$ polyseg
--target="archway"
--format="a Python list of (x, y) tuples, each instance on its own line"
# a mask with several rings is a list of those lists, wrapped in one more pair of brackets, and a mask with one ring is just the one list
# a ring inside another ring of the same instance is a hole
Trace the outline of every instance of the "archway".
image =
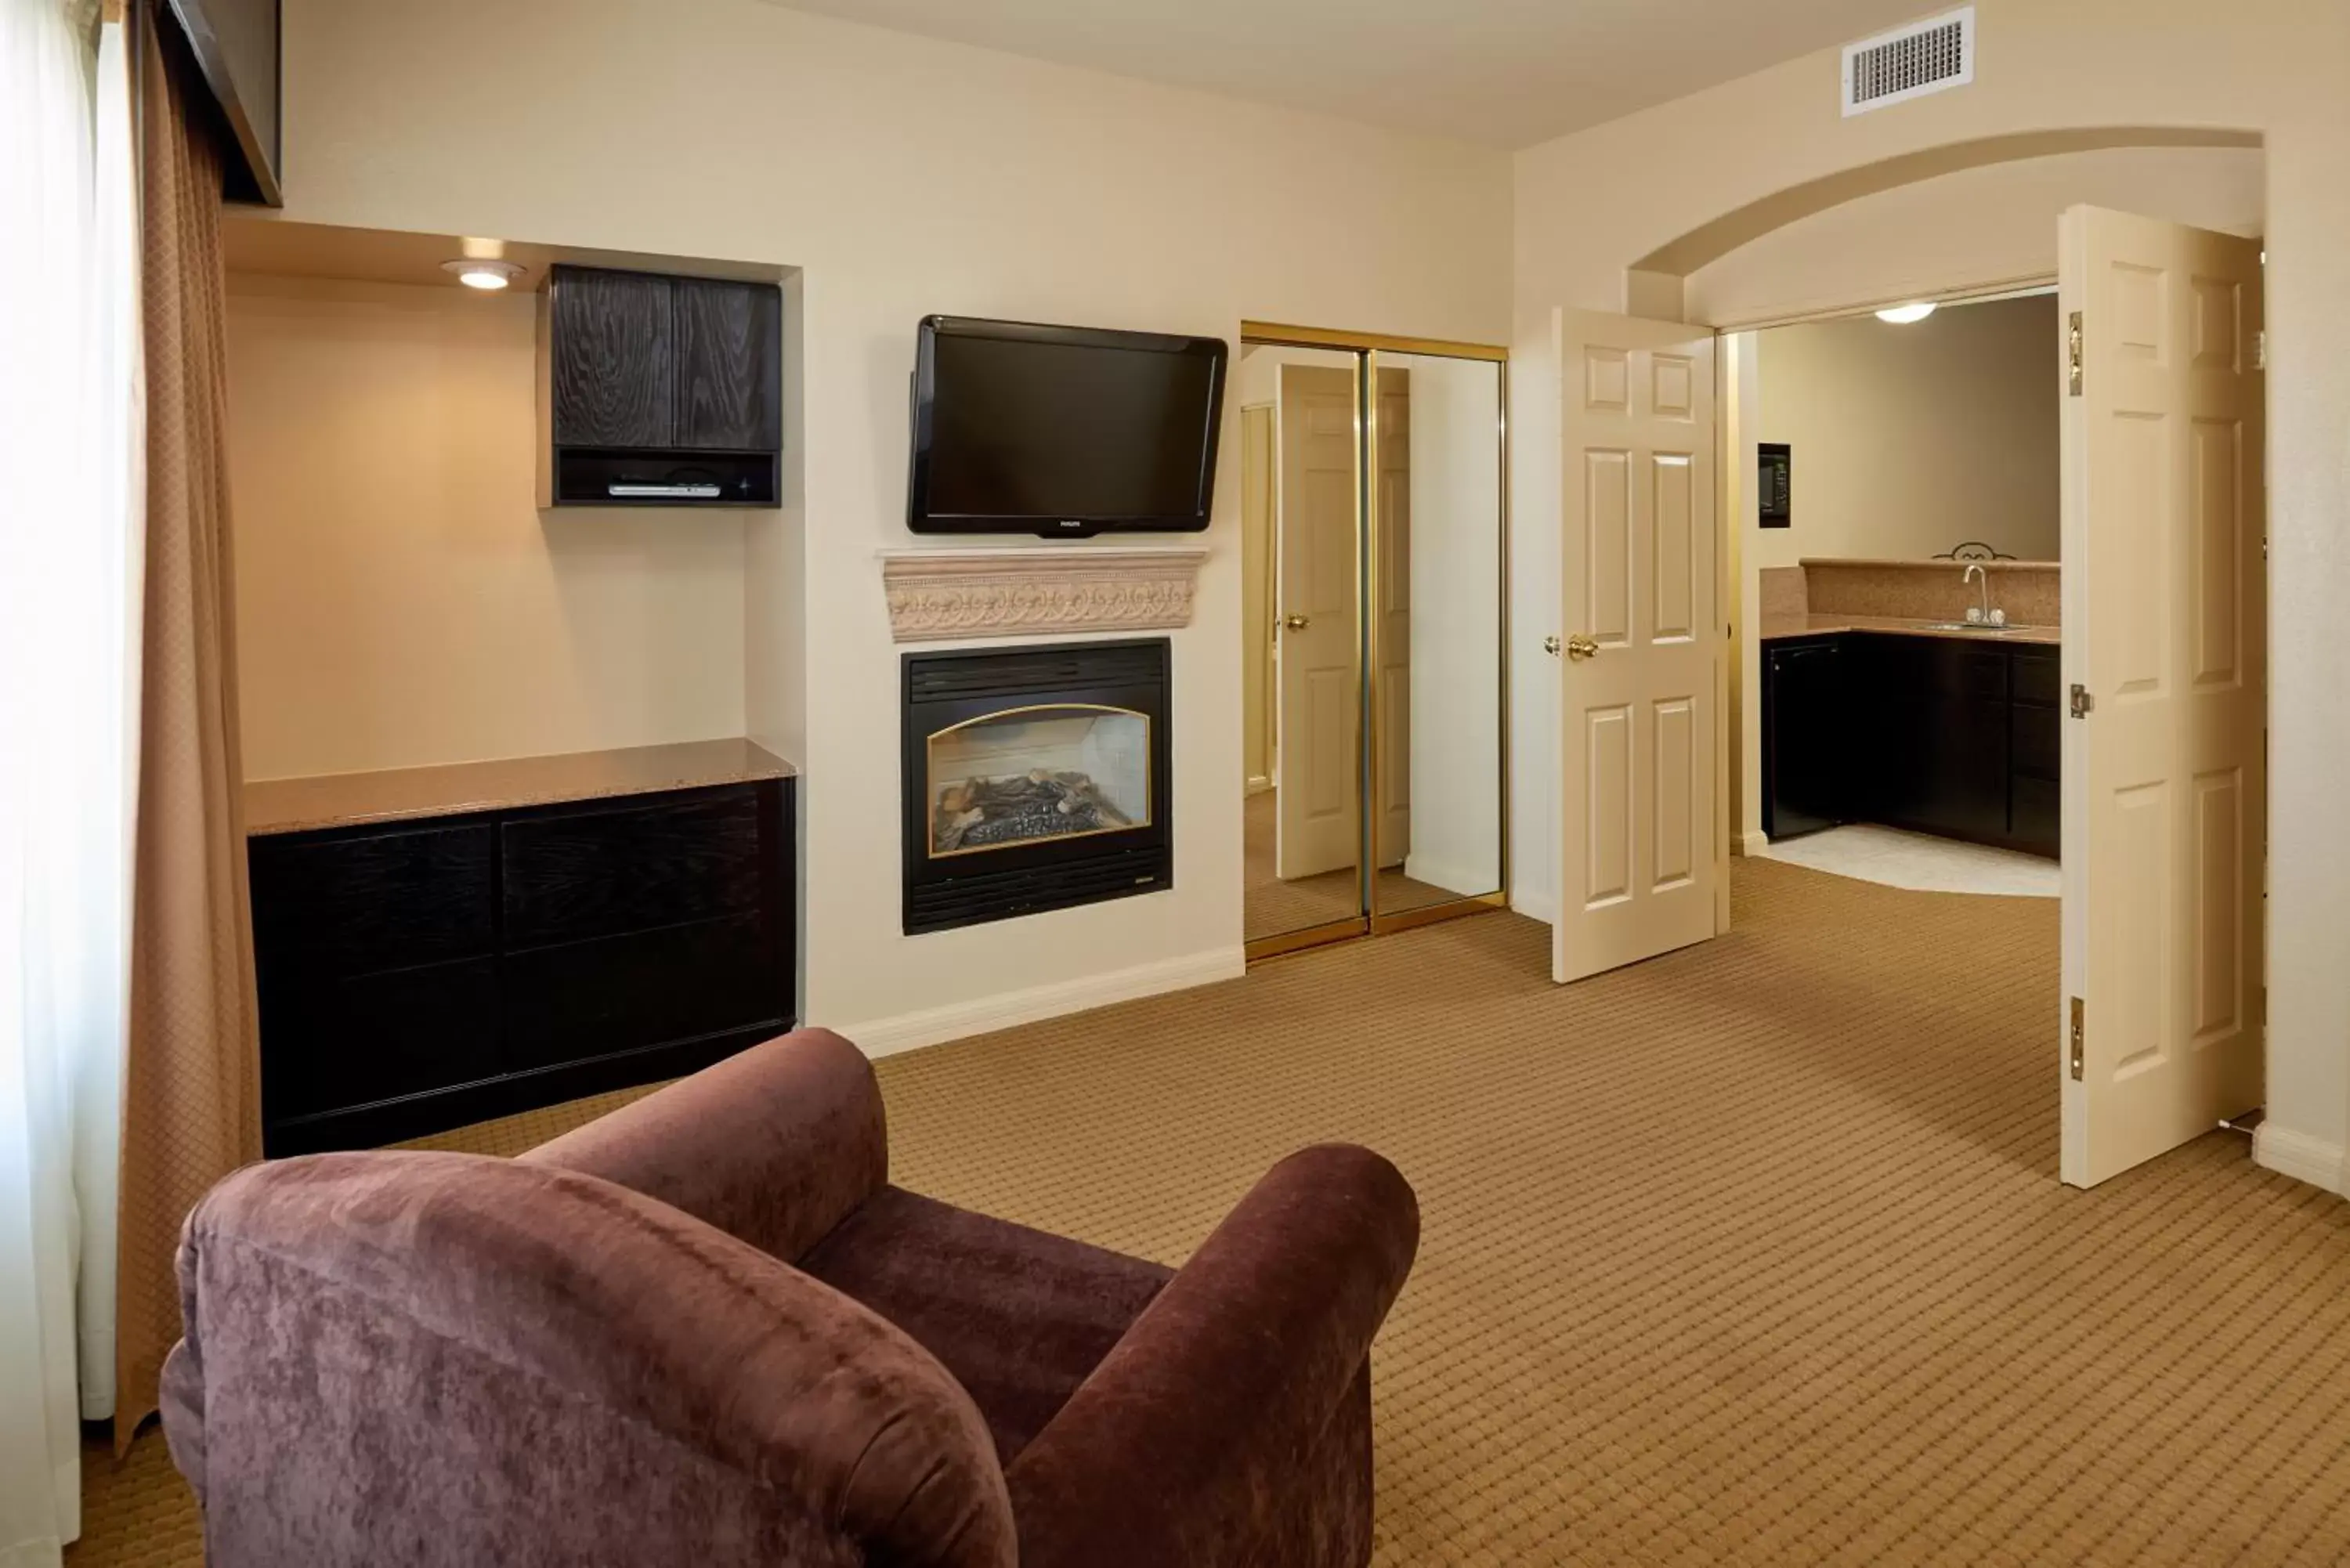
[[(1693, 274), (1774, 233), (1856, 202), (1954, 174), (2070, 154), (2134, 150), (2260, 150), (2263, 139), (2256, 132), (2218, 128), (2121, 126), (2004, 134), (1950, 142), (1844, 169), (1789, 186), (1712, 218), (1650, 250), (1626, 268), (1624, 295), (1627, 314), (1667, 319), (1687, 319), (1687, 281)], [(1856, 306), (1872, 302), (1855, 298), (1845, 303)]]

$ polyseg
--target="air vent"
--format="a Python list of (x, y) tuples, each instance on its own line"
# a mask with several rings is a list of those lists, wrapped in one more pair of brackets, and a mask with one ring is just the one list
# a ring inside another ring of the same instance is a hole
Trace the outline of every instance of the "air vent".
[(1842, 51), (1842, 113), (1847, 117), (1970, 83), (1974, 78), (1975, 7), (1966, 6), (1848, 45)]

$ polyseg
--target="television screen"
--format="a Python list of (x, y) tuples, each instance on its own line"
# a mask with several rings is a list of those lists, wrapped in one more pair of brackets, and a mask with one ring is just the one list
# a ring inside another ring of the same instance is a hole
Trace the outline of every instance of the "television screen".
[(1053, 536), (1084, 535), (1107, 529), (1203, 530), (1209, 520), (1227, 347), (1222, 340), (933, 317), (921, 323), (915, 382), (909, 523), (915, 532), (1021, 532)]

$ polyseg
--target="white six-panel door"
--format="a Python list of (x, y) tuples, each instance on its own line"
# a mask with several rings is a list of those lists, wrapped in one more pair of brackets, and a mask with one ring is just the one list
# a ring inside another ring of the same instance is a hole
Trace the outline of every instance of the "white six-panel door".
[(1554, 934), (1554, 978), (1562, 983), (1715, 936), (1718, 835), (1724, 831), (1715, 781), (1716, 713), (1723, 636), (1717, 601), (1712, 334), (1691, 326), (1562, 310), (1555, 325), (1560, 374), (1563, 603), (1560, 901)]
[[(2064, 679), (2087, 700), (2084, 715), (2064, 721), (2064, 992), (2059, 1022), (2063, 1179), (2091, 1186), (2261, 1104), (2262, 1085), (2265, 646), (2263, 383), (2256, 346), (2263, 312), (2259, 242), (2100, 209), (2076, 206), (2059, 221), (2062, 411)], [(2073, 389), (2071, 329), (2077, 323), (2079, 379)]]

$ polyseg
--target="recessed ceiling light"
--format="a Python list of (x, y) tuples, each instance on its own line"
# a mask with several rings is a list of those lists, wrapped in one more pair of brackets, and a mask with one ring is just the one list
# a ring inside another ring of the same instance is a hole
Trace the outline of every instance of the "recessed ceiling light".
[(1892, 307), (1878, 310), (1875, 313), (1878, 318), (1888, 323), (1907, 325), (1921, 321), (1933, 314), (1937, 307), (1935, 301), (1913, 302)]
[(502, 261), (480, 259), (459, 259), (442, 263), (443, 270), (452, 273), (463, 285), (481, 290), (499, 290), (506, 287), (525, 270), (515, 264)]

